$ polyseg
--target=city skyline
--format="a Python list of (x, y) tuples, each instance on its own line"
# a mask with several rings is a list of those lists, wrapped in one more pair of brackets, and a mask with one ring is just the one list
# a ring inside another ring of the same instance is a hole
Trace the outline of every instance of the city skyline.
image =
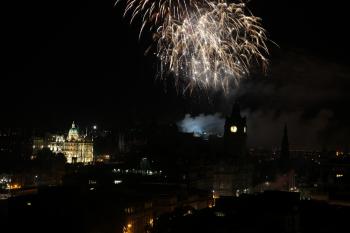
[[(165, 84), (154, 78), (157, 68), (151, 55), (144, 56), (144, 52), (150, 42), (146, 40), (138, 40), (137, 25), (130, 25), (121, 15), (121, 7), (113, 7), (113, 1), (61, 2), (55, 5), (39, 1), (30, 3), (18, 2), (8, 4), (8, 16), (9, 22), (5, 28), (6, 47), (4, 55), (6, 59), (3, 84), (9, 87), (0, 95), (3, 111), (1, 122), (2, 126), (39, 128), (50, 129), (64, 128), (74, 120), (87, 124), (92, 121), (113, 128), (123, 124), (119, 122), (154, 120), (167, 123), (175, 123), (183, 119), (187, 113), (194, 117), (200, 114), (216, 114), (227, 115), (234, 100), (239, 100), (247, 116), (255, 124), (249, 128), (258, 135), (254, 140), (255, 145), (270, 145), (280, 137), (280, 129), (286, 121), (291, 127), (291, 139), (309, 140), (306, 144), (317, 146), (325, 142), (334, 144), (347, 138), (350, 126), (348, 122), (349, 113), (345, 107), (349, 102), (349, 95), (347, 91), (349, 70), (346, 58), (348, 47), (345, 37), (335, 35), (341, 34), (345, 23), (341, 0), (329, 6), (321, 4), (290, 1), (283, 3), (250, 1), (247, 6), (257, 15), (262, 18), (270, 39), (277, 43), (279, 47), (269, 43), (271, 64), (267, 77), (255, 77), (242, 83), (229, 97), (217, 92), (206, 97), (195, 93), (191, 96), (183, 96), (169, 83)], [(270, 140), (261, 140), (268, 129), (272, 129)], [(327, 18), (322, 14), (327, 11)]]
[(322, 232), (339, 233), (347, 232), (350, 213), (350, 71), (347, 2), (336, 0), (325, 4), (318, 1), (286, 0), (282, 1), (266, 0), (65, 0), (56, 2), (40, 0), (30, 1), (5, 1), (2, 30), (2, 58), (0, 102), (0, 213), (1, 230), (10, 228), (12, 232), (155, 233), (279, 232), (298, 233)]

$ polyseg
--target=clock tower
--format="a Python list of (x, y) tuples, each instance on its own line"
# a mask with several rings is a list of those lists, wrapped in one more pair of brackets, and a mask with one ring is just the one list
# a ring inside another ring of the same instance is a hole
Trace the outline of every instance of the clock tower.
[(226, 118), (224, 129), (224, 151), (222, 158), (218, 158), (218, 162), (214, 171), (213, 190), (215, 190), (215, 194), (219, 196), (238, 196), (243, 193), (249, 193), (252, 187), (252, 183), (254, 167), (253, 164), (247, 155), (247, 149), (246, 145), (247, 137), (247, 130), (246, 117), (242, 117), (239, 104), (236, 102), (233, 106), (231, 115)]
[(226, 118), (224, 129), (224, 140), (225, 152), (227, 155), (234, 156), (234, 158), (239, 158), (243, 157), (246, 153), (247, 128), (246, 121), (246, 117), (242, 117), (240, 111), (240, 106), (236, 101), (233, 106), (231, 115)]

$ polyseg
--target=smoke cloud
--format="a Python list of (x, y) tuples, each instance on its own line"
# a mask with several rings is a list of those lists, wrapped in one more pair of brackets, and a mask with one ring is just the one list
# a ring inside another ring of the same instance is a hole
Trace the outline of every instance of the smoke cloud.
[(192, 117), (190, 114), (186, 114), (183, 120), (179, 121), (177, 124), (179, 128), (182, 132), (189, 133), (193, 133), (196, 135), (200, 135), (205, 134), (210, 135), (214, 134), (219, 135), (223, 135), (224, 129), (225, 118), (220, 114), (216, 113), (212, 115), (207, 115), (201, 114), (197, 116)]
[[(204, 103), (197, 108), (193, 107), (185, 109), (198, 115), (187, 115), (178, 125), (184, 132), (209, 131), (214, 134), (219, 134), (223, 132), (225, 116), (229, 115), (234, 102), (239, 101), (243, 115), (247, 117), (247, 131), (248, 135), (247, 142), (249, 147), (280, 148), (285, 123), (288, 127), (288, 133), (291, 149), (321, 149), (350, 148), (349, 140), (350, 136), (350, 112), (348, 107), (350, 102), (349, 88), (350, 84), (350, 70), (348, 66), (320, 57), (316, 57), (306, 51), (297, 49), (281, 50), (276, 52), (271, 63), (271, 70), (268, 77), (263, 78), (258, 75), (241, 82), (239, 87), (229, 96), (222, 95), (213, 96), (209, 101), (203, 100)], [(215, 113), (220, 111), (222, 115)], [(198, 113), (207, 113), (205, 115)]]
[[(291, 113), (287, 113), (277, 114), (272, 111), (252, 111), (247, 109), (242, 111), (242, 116), (247, 116), (247, 143), (248, 147), (279, 148), (281, 143), (285, 123), (288, 127), (288, 133), (291, 149), (316, 149), (318, 144), (318, 148), (321, 149), (320, 144), (321, 138), (323, 138), (323, 132), (326, 131), (333, 116), (333, 112), (326, 109), (321, 110), (315, 117), (308, 119), (304, 119), (302, 110)], [(197, 116), (191, 116), (190, 114), (186, 114), (183, 120), (179, 121), (177, 124), (182, 133), (192, 133), (196, 136), (211, 135), (217, 135), (222, 136), (224, 132), (225, 117), (218, 113), (213, 114), (201, 114)]]

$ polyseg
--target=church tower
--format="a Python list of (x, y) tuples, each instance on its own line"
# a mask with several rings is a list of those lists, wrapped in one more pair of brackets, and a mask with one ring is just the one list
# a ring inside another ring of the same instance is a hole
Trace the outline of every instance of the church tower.
[(224, 129), (224, 150), (223, 157), (218, 159), (218, 162), (214, 171), (213, 188), (215, 195), (222, 196), (238, 196), (243, 193), (249, 193), (252, 186), (253, 171), (254, 169), (253, 165), (247, 155), (247, 148), (246, 144), (247, 140), (247, 130), (246, 117), (242, 117), (239, 104), (236, 102), (233, 106), (231, 115), (226, 118)]
[(285, 124), (284, 129), (282, 141), (281, 145), (280, 158), (280, 167), (283, 172), (287, 171), (289, 169), (290, 157), (289, 144), (288, 135), (287, 124)]
[(231, 115), (226, 118), (224, 129), (224, 139), (225, 153), (235, 158), (239, 158), (243, 157), (246, 153), (247, 130), (246, 117), (241, 117), (240, 106), (236, 101), (233, 106)]

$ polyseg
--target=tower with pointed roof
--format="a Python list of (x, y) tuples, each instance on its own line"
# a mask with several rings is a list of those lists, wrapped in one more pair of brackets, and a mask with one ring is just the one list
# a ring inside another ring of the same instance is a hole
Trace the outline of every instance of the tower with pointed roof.
[(284, 127), (283, 135), (281, 144), (280, 159), (280, 166), (282, 171), (284, 171), (288, 170), (290, 161), (290, 155), (289, 146), (288, 133), (287, 124), (285, 124)]
[(248, 193), (252, 185), (252, 176), (253, 166), (247, 156), (247, 148), (246, 144), (247, 140), (247, 130), (246, 117), (242, 117), (239, 104), (235, 102), (232, 108), (231, 115), (226, 118), (224, 129), (224, 151), (223, 156), (217, 159), (217, 163), (214, 171), (213, 186), (213, 190), (215, 191), (215, 195), (222, 196), (236, 196), (244, 193)]

